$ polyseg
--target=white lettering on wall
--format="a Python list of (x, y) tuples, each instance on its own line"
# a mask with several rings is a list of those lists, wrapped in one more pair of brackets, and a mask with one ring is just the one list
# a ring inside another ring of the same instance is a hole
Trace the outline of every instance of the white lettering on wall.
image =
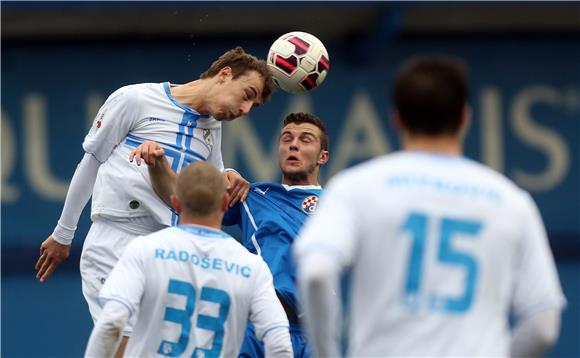
[(391, 146), (381, 124), (383, 120), (376, 111), (369, 95), (363, 91), (357, 91), (354, 96), (351, 107), (345, 119), (341, 133), (337, 138), (330, 138), (331, 146), (334, 141), (333, 148), (335, 152), (330, 151), (329, 174), (333, 175), (339, 171), (349, 166), (353, 160), (362, 160), (385, 154), (391, 151)]
[(95, 117), (98, 112), (100, 108), (104, 103), (104, 99), (101, 95), (97, 93), (92, 92), (87, 95), (85, 102), (85, 117), (86, 131), (88, 132), (91, 128), (93, 124)]
[(8, 181), (14, 172), (16, 156), (16, 137), (10, 120), (6, 113), (2, 110), (1, 123), (1, 192), (2, 202), (10, 203), (15, 202), (20, 198), (20, 192), (17, 186), (16, 186)]
[(532, 86), (524, 89), (515, 96), (511, 109), (511, 122), (514, 133), (524, 143), (542, 152), (548, 158), (546, 170), (538, 173), (530, 173), (520, 169), (515, 169), (512, 176), (516, 182), (526, 189), (533, 191), (544, 191), (552, 189), (563, 180), (568, 172), (570, 160), (568, 148), (562, 137), (556, 132), (534, 121), (530, 114), (532, 107), (538, 103), (543, 103), (556, 106), (563, 105), (564, 98), (553, 87), (541, 86)]
[(480, 131), (482, 138), (481, 144), (482, 162), (499, 172), (504, 172), (504, 150), (503, 141), (501, 97), (498, 89), (493, 87), (485, 87), (482, 91), (479, 97), (480, 105)]
[(24, 161), (25, 174), (33, 188), (45, 199), (56, 201), (61, 201), (65, 198), (69, 182), (60, 180), (50, 172), (50, 164), (48, 138), (48, 131), (46, 127), (46, 100), (40, 94), (32, 94), (25, 97), (23, 101), (24, 125), (23, 132), (25, 136)]

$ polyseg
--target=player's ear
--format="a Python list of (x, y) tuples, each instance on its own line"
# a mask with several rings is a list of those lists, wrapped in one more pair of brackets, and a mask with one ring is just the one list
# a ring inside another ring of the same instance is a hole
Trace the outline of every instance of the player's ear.
[(329, 158), (329, 152), (326, 150), (322, 150), (319, 156), (319, 158), (317, 162), (317, 164), (322, 165), (326, 164), (328, 162)]
[(398, 131), (402, 131), (405, 129), (403, 124), (401, 120), (400, 114), (398, 110), (392, 110), (390, 116), (393, 123), (395, 127)]
[(227, 79), (232, 78), (232, 68), (228, 66), (225, 66), (219, 71), (218, 76), (219, 82), (222, 83)]
[(462, 121), (459, 134), (461, 139), (465, 138), (471, 124), (472, 112), (471, 106), (467, 104), (465, 104), (464, 108), (463, 108), (461, 121)]
[(181, 214), (181, 207), (176, 195), (174, 194), (172, 194), (170, 198), (171, 203), (173, 208), (178, 215)]
[(224, 190), (221, 201), (221, 211), (225, 213), (229, 208), (229, 194), (225, 191)]

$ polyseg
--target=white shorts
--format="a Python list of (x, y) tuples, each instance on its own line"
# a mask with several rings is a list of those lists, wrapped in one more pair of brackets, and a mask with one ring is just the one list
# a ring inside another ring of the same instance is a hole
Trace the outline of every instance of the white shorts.
[[(130, 230), (123, 230), (123, 225), (128, 225), (105, 220), (95, 220), (92, 224), (85, 240), (80, 260), (80, 271), (82, 279), (82, 288), (83, 294), (87, 302), (91, 316), (96, 323), (102, 308), (98, 301), (98, 295), (107, 278), (114, 266), (118, 261), (127, 245), (137, 236), (147, 234), (147, 232), (136, 233)], [(137, 320), (138, 312), (136, 312), (125, 326), (122, 334), (129, 337)]]

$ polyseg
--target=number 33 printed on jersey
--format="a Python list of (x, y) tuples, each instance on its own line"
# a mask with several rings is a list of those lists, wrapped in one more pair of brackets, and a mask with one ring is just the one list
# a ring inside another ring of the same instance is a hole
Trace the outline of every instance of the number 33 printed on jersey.
[[(185, 309), (179, 309), (171, 307), (166, 307), (164, 319), (181, 325), (181, 333), (177, 342), (172, 342), (163, 340), (160, 345), (157, 353), (171, 357), (180, 356), (186, 351), (189, 341), (192, 322), (192, 316), (195, 310), (196, 302), (196, 291), (193, 285), (188, 282), (171, 279), (169, 282), (168, 293), (178, 295), (185, 296)], [(204, 301), (219, 304), (219, 316), (215, 317), (199, 314), (197, 316), (196, 323), (196, 327), (214, 332), (214, 337), (212, 345), (210, 349), (206, 349), (195, 347), (193, 351), (192, 357), (219, 357), (222, 349), (224, 332), (224, 323), (227, 318), (230, 307), (230, 296), (224, 291), (219, 289), (208, 287), (201, 288), (200, 302)]]

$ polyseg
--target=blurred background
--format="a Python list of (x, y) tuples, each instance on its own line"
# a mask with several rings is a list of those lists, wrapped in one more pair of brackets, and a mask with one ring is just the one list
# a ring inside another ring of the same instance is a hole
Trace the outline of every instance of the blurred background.
[(580, 357), (580, 2), (435, 3), (425, 2), (22, 2), (1, 1), (1, 285), (2, 357), (73, 357), (82, 355), (92, 324), (82, 293), (78, 268), (79, 254), (90, 223), (88, 205), (77, 229), (71, 256), (47, 283), (38, 283), (33, 269), (41, 242), (51, 233), (59, 217), (70, 179), (83, 153), (81, 144), (100, 105), (113, 90), (128, 84), (150, 82), (184, 83), (197, 78), (220, 54), (237, 45), (264, 59), (271, 43), (282, 34), (297, 30), (310, 32), (323, 41), (330, 55), (330, 73), (321, 87), (306, 95), (289, 95), (278, 90), (269, 104), (254, 110), (250, 116), (224, 125), (223, 152), (226, 166), (236, 168), (251, 181), (280, 181), (277, 159), (277, 137), (282, 118), (291, 111), (308, 111), (319, 115), (329, 127), (331, 160), (321, 173), (323, 183), (337, 171), (372, 157), (397, 150), (400, 144), (389, 118), (391, 83), (396, 67), (413, 54), (444, 53), (462, 57), (470, 67), (473, 122), (466, 144), (467, 156), (481, 161), (510, 177), (534, 196), (544, 218), (568, 304), (563, 316), (561, 337), (549, 357)]

